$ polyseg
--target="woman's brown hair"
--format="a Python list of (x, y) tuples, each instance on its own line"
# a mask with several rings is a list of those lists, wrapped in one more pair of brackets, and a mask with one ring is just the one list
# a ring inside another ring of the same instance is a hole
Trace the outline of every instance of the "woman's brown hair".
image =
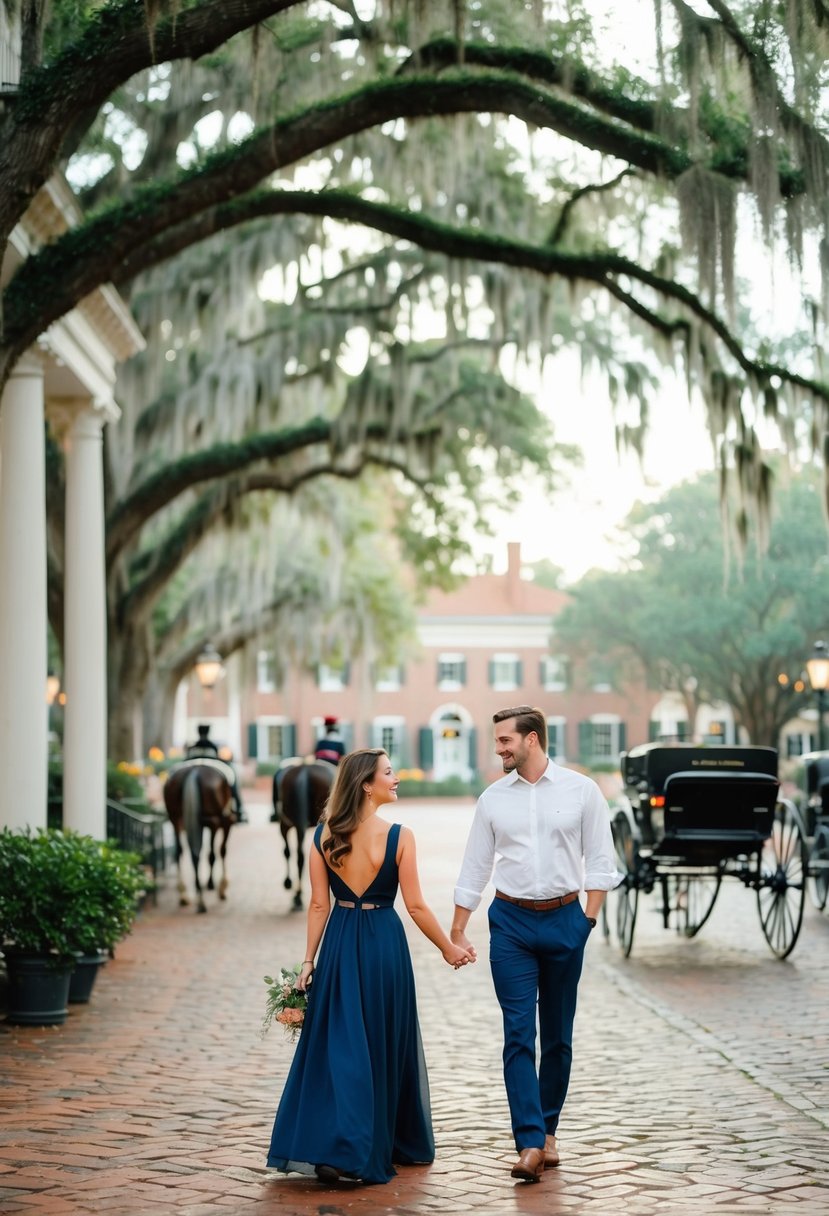
[(321, 843), (328, 856), (329, 864), (335, 868), (340, 868), (344, 857), (351, 851), (351, 836), (360, 822), (359, 810), (365, 794), (363, 787), (365, 783), (372, 782), (377, 769), (379, 757), (388, 755), (383, 748), (357, 749), (347, 754), (339, 761), (333, 786), (327, 802), (324, 818), (330, 835)]

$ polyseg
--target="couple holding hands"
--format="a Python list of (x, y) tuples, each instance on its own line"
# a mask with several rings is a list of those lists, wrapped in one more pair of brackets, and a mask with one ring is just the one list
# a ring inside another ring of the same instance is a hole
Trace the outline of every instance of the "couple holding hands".
[[(489, 910), (491, 972), (504, 1026), (504, 1076), (517, 1155), (511, 1177), (533, 1183), (559, 1161), (555, 1134), (569, 1083), (573, 1026), (584, 948), (608, 890), (618, 883), (607, 802), (592, 779), (555, 764), (548, 758), (546, 720), (542, 709), (519, 705), (493, 715), (495, 746), (505, 774), (485, 790), (477, 804), (457, 883), (452, 928), (448, 937), (421, 894), (413, 832), (376, 816), (378, 809), (395, 800), (398, 780), (383, 749), (358, 749), (341, 759), (323, 820), (316, 829), (310, 863), (311, 888), (305, 957), (296, 986), (308, 992), (306, 1017), (275, 1120), (267, 1165), (280, 1171), (310, 1173), (327, 1182), (383, 1183), (395, 1176), (394, 1164), (431, 1163), (435, 1154), (427, 1076), (418, 1021), (412, 965), (403, 926), (393, 907), (398, 888), (415, 924), (456, 970), (476, 960), (476, 950), (466, 936), (467, 924), (491, 879), (497, 888)], [(540, 1064), (536, 1063), (536, 1010), (540, 1032)]]

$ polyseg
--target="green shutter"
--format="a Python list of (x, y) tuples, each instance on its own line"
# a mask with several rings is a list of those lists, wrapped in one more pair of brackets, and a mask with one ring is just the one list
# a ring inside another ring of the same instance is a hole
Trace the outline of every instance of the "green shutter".
[(286, 724), (283, 728), (283, 734), (284, 758), (295, 756), (297, 745), (296, 738), (297, 734), (295, 725), (291, 724)]
[(433, 733), (431, 727), (424, 727), (419, 729), (419, 767), (425, 771), (432, 770), (434, 763), (434, 748)]
[(578, 724), (579, 756), (579, 760), (583, 763), (588, 763), (592, 757), (593, 753), (593, 724), (589, 721), (583, 721)]
[(495, 679), (495, 664), (494, 660), (489, 660), (488, 665), (488, 681), (489, 687), (494, 687)]
[(657, 720), (651, 719), (648, 724), (648, 742), (655, 742), (659, 736), (659, 728), (660, 724)]
[(516, 683), (518, 688), (523, 687), (523, 663), (521, 660), (517, 660), (515, 665), (516, 675)]
[(626, 751), (627, 746), (626, 735), (626, 722), (620, 721), (618, 728), (618, 749), (620, 753)]
[(477, 730), (472, 726), (469, 731), (468, 742), (469, 747), (468, 756), (468, 763), (474, 778), (477, 774), (478, 770), (477, 755)]
[(256, 722), (248, 723), (247, 733), (248, 737), (248, 757), (251, 759), (256, 759), (258, 755), (258, 732)]
[(460, 673), (459, 671), (460, 678), (459, 683), (464, 686), (466, 685), (467, 677), (466, 673), (467, 671), (467, 667), (466, 660), (462, 659), (460, 663)]

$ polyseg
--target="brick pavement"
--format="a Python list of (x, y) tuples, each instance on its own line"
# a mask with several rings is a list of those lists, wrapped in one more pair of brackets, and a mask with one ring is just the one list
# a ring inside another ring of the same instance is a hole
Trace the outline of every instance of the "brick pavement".
[[(293, 1049), (278, 1029), (259, 1039), (264, 973), (303, 957), (304, 917), (289, 912), (278, 833), (263, 808), (253, 806), (250, 823), (231, 837), (229, 900), (200, 917), (176, 906), (172, 881), (101, 973), (89, 1006), (73, 1006), (66, 1026), (41, 1030), (0, 1024), (0, 1212), (11, 1213), (214, 1216), (223, 1211), (258, 1216), (419, 1214), (476, 1212), (650, 1214), (675, 1212), (816, 1213), (829, 1205), (826, 1021), (829, 980), (829, 919), (810, 912), (796, 953), (786, 965), (772, 960), (760, 935), (751, 892), (724, 890), (710, 923), (694, 942), (679, 941), (643, 912), (630, 961), (595, 936), (590, 943), (578, 1017), (573, 1081), (560, 1135), (563, 1163), (537, 1186), (513, 1183), (507, 1170), (513, 1155), (500, 1070), (500, 1023), (485, 957), (484, 913), (471, 920), (484, 960), (455, 974), (409, 923), (439, 1154), (433, 1166), (404, 1168), (388, 1186), (344, 1190), (267, 1172), (263, 1164), (274, 1109)], [(453, 884), (472, 806), (401, 803), (396, 816), (416, 828), (426, 897), (447, 922)]]

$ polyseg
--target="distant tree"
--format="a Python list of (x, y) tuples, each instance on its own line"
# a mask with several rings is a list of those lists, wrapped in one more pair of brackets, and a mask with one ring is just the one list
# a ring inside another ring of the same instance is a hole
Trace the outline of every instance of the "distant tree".
[(531, 564), (532, 580), (540, 586), (551, 589), (560, 589), (564, 575), (562, 568), (556, 565), (551, 561), (545, 559)]
[(728, 531), (717, 509), (712, 476), (673, 488), (658, 503), (636, 506), (619, 532), (622, 546), (631, 555), (621, 573), (593, 570), (571, 589), (572, 601), (555, 621), (556, 638), (577, 654), (596, 655), (634, 666), (655, 687), (678, 691), (686, 700), (691, 720), (698, 703), (727, 702), (752, 743), (777, 746), (781, 728), (803, 702), (791, 690), (816, 637), (829, 632), (829, 549), (821, 511), (819, 479), (815, 472), (802, 471), (782, 480), (777, 490), (768, 546), (762, 553), (754, 542), (741, 560), (736, 543), (729, 552)]

